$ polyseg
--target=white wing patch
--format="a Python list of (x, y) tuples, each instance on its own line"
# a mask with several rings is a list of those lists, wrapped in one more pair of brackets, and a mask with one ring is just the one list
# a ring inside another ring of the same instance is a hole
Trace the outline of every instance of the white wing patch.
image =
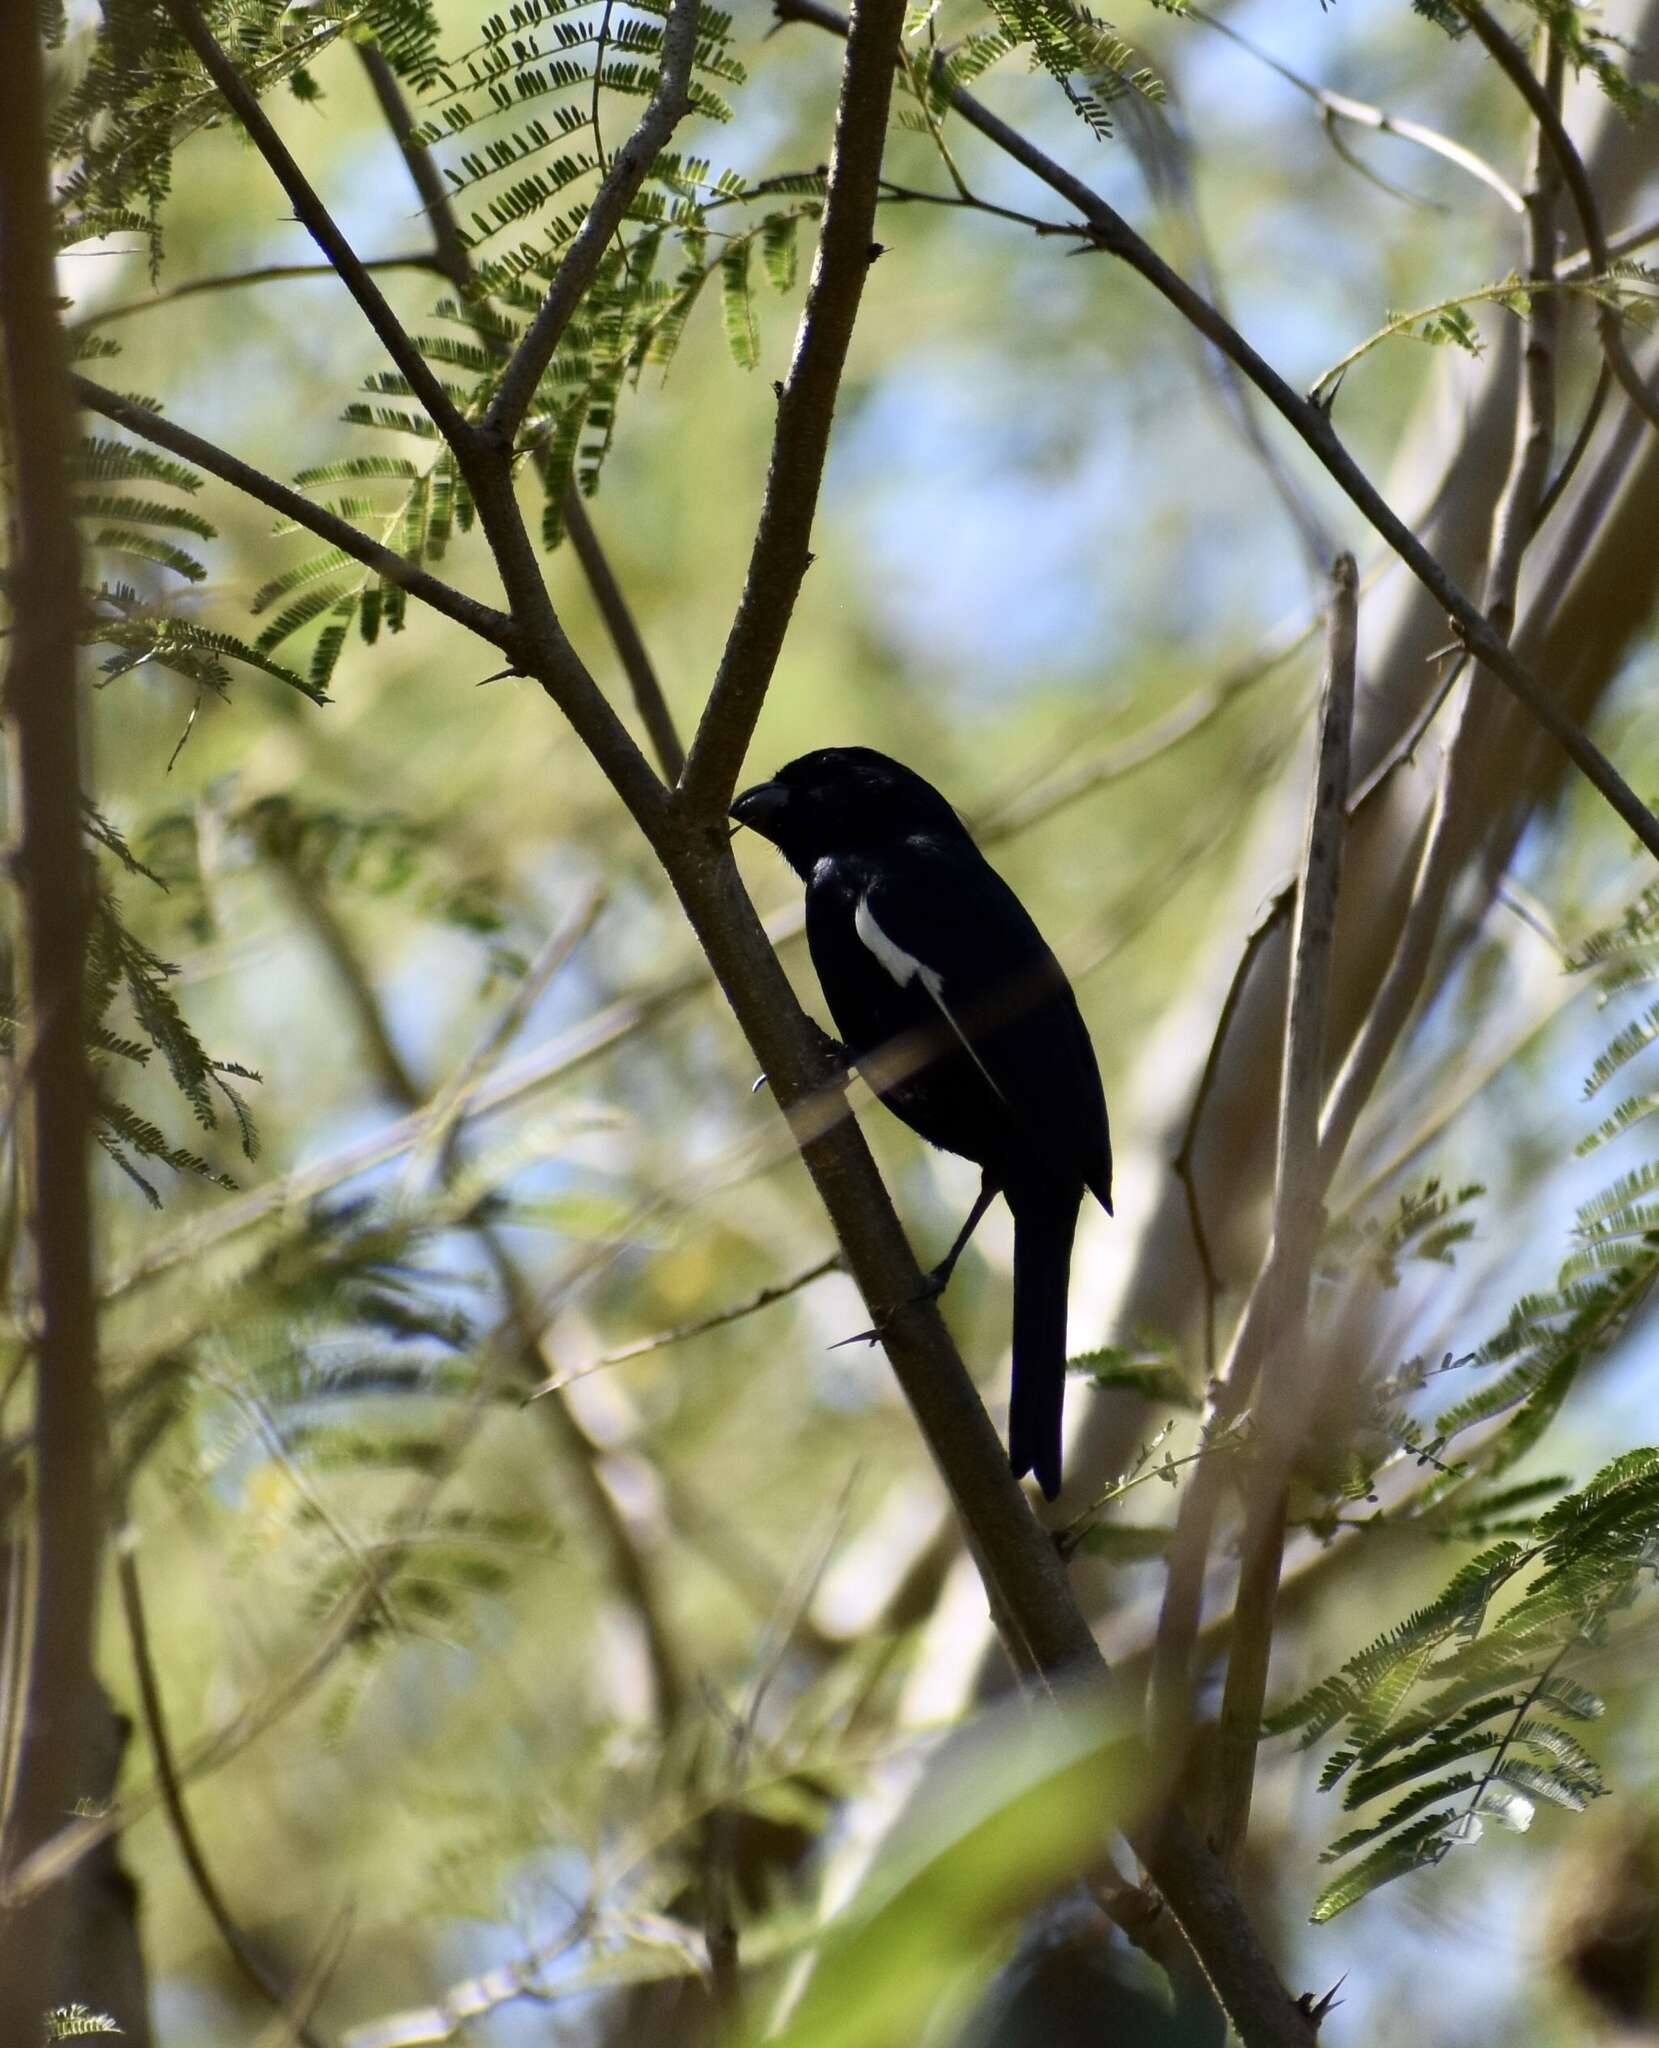
[(920, 978), (931, 997), (943, 1009), (941, 976), (906, 951), (881, 930), (871, 912), (867, 895), (859, 898), (855, 908), (854, 923), (857, 936), (901, 988), (908, 986), (913, 979)]
[(942, 976), (905, 950), (881, 930), (870, 908), (868, 895), (858, 898), (854, 914), (855, 932), (860, 940), (901, 988), (919, 979), (961, 1045), (994, 1093), (1006, 1103), (1007, 1099), (944, 1001)]

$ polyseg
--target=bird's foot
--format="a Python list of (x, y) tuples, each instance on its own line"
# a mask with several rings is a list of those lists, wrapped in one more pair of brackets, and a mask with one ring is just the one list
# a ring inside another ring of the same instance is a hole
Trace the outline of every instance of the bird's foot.
[(807, 1022), (817, 1055), (825, 1071), (825, 1084), (845, 1088), (850, 1080), (854, 1062), (848, 1047), (819, 1026), (815, 1019), (808, 1017)]
[[(823, 1030), (813, 1018), (807, 1017), (805, 1021), (813, 1041), (814, 1051), (823, 1070), (820, 1079), (821, 1085), (845, 1090), (854, 1071), (854, 1062), (847, 1046)], [(751, 1093), (756, 1094), (770, 1085), (770, 1076), (763, 1072), (752, 1082)]]

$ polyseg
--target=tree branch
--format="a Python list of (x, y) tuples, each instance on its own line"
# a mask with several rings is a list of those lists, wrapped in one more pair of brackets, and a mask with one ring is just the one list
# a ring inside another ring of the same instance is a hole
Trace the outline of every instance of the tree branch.
[(297, 218), (316, 242), (363, 313), (392, 360), (445, 439), (458, 448), (470, 442), (473, 432), (307, 179), (253, 92), (218, 44), (195, 0), (164, 0), (169, 14), (292, 202)]
[(541, 378), (639, 188), (681, 119), (691, 110), (690, 84), (697, 31), (697, 0), (672, 0), (664, 32), (661, 69), (656, 89), (631, 137), (615, 153), (580, 228), (569, 242), (538, 311), (517, 345), (482, 421), (480, 437), (499, 448), (509, 448), (533, 400)]
[(780, 391), (772, 450), (759, 522), (742, 594), (711, 692), (695, 733), (681, 787), (690, 811), (707, 819), (723, 815), (753, 734), (811, 557), (810, 541), (835, 406), (870, 263), (882, 157), (904, 8), (901, 0), (855, 0), (841, 84), (822, 230), (789, 372)]
[(518, 630), (510, 616), (462, 593), (302, 495), (203, 438), (89, 379), (75, 374), (69, 382), (79, 404), (229, 484), (337, 548), (516, 660), (521, 644)]
[[(1329, 474), (1445, 611), (1472, 655), (1504, 684), (1560, 746), (1654, 857), (1659, 860), (1659, 821), (1590, 738), (1559, 709), (1552, 695), (1510, 650), (1501, 634), (1394, 512), (1343, 446), (1327, 412), (1293, 390), (1244, 338), (1102, 198), (961, 88), (953, 87), (949, 99), (966, 121), (1039, 179), (1072, 203), (1092, 228), (1097, 246), (1137, 271), (1257, 387), (1306, 444)], [(848, 23), (822, 0), (773, 0), (779, 20), (807, 22), (846, 35)]]
[(1253, 1492), (1244, 1545), (1232, 1644), (1216, 1745), (1211, 1839), (1224, 1870), (1235, 1871), (1247, 1833), (1284, 1542), (1288, 1474), (1307, 1419), (1306, 1322), (1312, 1266), (1323, 1224), (1324, 1181), (1320, 1172), (1319, 1129), (1343, 840), (1346, 828), (1357, 643), (1357, 570), (1352, 556), (1342, 554), (1333, 565), (1319, 748), (1310, 795), (1301, 878), (1296, 897), (1279, 1108), (1273, 1225), (1268, 1263), (1275, 1277), (1266, 1366), (1257, 1400)]
[[(80, 1797), (88, 1796), (98, 1700), (93, 1637), (103, 1518), (96, 1462), (100, 1428), (89, 1162), (92, 1092), (85, 1051), (84, 979), (89, 910), (89, 866), (83, 839), (77, 649), (82, 604), (79, 553), (68, 488), (72, 416), (57, 305), (44, 114), (47, 98), (34, 9), (0, 8), (0, 322), (13, 522), (7, 583), (14, 619), (4, 693), (22, 818), (15, 870), (23, 896), (23, 1041), (12, 1054), (26, 1091), (38, 1327), (35, 1349), (33, 1551), (27, 1662), (11, 1802), (0, 1826), (0, 1881), (51, 1836)], [(66, 1929), (66, 1893), (55, 1885), (0, 1917), (0, 2040), (38, 2042)]]

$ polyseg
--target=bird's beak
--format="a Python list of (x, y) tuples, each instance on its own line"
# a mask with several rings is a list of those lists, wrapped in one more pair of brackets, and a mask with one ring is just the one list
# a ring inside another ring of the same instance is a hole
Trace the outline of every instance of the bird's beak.
[(773, 828), (781, 817), (789, 802), (789, 792), (777, 781), (766, 781), (756, 785), (738, 795), (731, 805), (729, 814), (738, 824), (747, 826), (766, 838), (774, 838)]

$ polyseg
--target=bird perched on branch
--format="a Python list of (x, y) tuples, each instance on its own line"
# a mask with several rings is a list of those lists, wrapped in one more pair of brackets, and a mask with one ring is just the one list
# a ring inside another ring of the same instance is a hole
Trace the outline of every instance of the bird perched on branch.
[(1101, 1081), (1087, 1031), (1063, 971), (1018, 898), (981, 854), (946, 799), (918, 774), (870, 748), (826, 748), (801, 757), (735, 798), (730, 815), (776, 845), (806, 885), (806, 930), (813, 963), (850, 1060), (887, 1106), (930, 1143), (978, 1163), (982, 1188), (954, 1245), (930, 1277), (931, 1291), (941, 1291), (974, 1229), (997, 1194), (1005, 1195), (1014, 1220), (1013, 1384), (1009, 1428), (1010, 1461), (1016, 1478), (1031, 1472), (1050, 1500), (1059, 1492), (1069, 1264), (1078, 1213), (1087, 1190), (1111, 1213), (1109, 1135)]

